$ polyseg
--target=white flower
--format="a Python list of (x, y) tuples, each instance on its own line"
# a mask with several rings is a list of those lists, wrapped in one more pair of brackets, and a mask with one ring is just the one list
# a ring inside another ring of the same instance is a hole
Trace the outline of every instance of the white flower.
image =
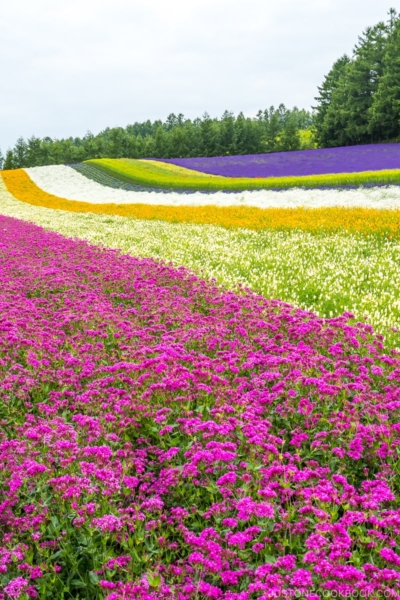
[(278, 298), (326, 317), (352, 311), (360, 321), (366, 316), (379, 333), (385, 333), (394, 345), (399, 345), (391, 328), (400, 328), (400, 273), (399, 246), (397, 242), (336, 233), (315, 235), (297, 230), (287, 232), (269, 231), (230, 230), (216, 226), (179, 224), (89, 213), (74, 213), (37, 207), (18, 201), (9, 193), (0, 176), (0, 214), (33, 222), (47, 229), (56, 231), (68, 237), (78, 237), (99, 245), (120, 249), (128, 254), (159, 259), (188, 267), (204, 278), (215, 278), (217, 282), (232, 289), (241, 283), (268, 298)]
[(172, 192), (165, 193), (130, 191), (108, 187), (87, 178), (70, 167), (62, 165), (27, 168), (25, 170), (38, 187), (49, 193), (69, 200), (82, 201), (99, 204), (109, 203), (124, 204), (131, 204), (142, 203), (152, 205), (185, 206), (202, 206), (206, 205), (227, 206), (249, 206), (263, 208), (325, 207), (334, 206), (379, 208), (383, 209), (394, 208), (400, 208), (400, 186), (395, 186), (341, 190), (316, 190), (293, 189), (284, 191), (262, 190), (244, 191), (230, 193), (222, 192), (204, 193), (198, 192), (187, 194)]

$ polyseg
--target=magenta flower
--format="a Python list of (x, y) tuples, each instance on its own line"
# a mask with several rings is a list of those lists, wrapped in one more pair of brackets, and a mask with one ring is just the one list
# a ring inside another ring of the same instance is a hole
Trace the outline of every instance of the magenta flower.
[(11, 598), (20, 598), (21, 594), (27, 590), (29, 583), (25, 578), (21, 577), (17, 577), (9, 582), (4, 588), (5, 593)]
[(53, 598), (60, 597), (76, 569), (75, 582), (83, 581), (110, 600), (195, 600), (197, 596), (227, 600), (292, 597), (298, 591), (311, 600), (317, 600), (328, 593), (395, 598), (400, 585), (398, 451), (400, 444), (400, 359), (366, 323), (355, 323), (350, 314), (326, 320), (283, 303), (262, 298), (243, 289), (240, 294), (224, 290), (185, 271), (148, 259), (134, 258), (63, 237), (17, 220), (0, 217), (0, 532), (0, 570), (3, 598), (37, 597), (44, 582)]

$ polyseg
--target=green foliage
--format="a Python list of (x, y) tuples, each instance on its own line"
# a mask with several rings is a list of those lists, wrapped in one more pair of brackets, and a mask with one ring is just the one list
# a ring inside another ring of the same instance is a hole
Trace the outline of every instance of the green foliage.
[(24, 166), (27, 161), (28, 146), (24, 139), (21, 136), (17, 141), (15, 146), (13, 150), (14, 168), (20, 168)]
[(17, 168), (15, 163), (13, 151), (10, 149), (6, 152), (6, 157), (3, 166), (4, 170), (8, 170), (12, 169)]
[(375, 94), (370, 112), (370, 121), (369, 126), (371, 134), (380, 139), (392, 139), (400, 135), (400, 20), (398, 19), (391, 25), (391, 31), (387, 45), (385, 55), (383, 61), (383, 73), (379, 81), (377, 93)]
[(323, 147), (331, 147), (371, 143), (378, 141), (392, 140), (400, 134), (399, 118), (400, 114), (400, 21), (395, 9), (390, 9), (388, 23), (381, 22), (372, 27), (368, 27), (358, 41), (351, 59), (346, 54), (336, 61), (320, 87), (315, 109), (314, 122), (317, 143)]
[(314, 132), (312, 129), (300, 129), (298, 133), (299, 134), (301, 149), (313, 149), (317, 148), (317, 145)]
[(286, 119), (283, 129), (282, 135), (280, 139), (281, 144), (281, 148), (286, 151), (299, 150), (301, 146), (301, 141), (298, 127), (296, 117), (293, 113)]
[(260, 110), (255, 118), (245, 117), (242, 112), (235, 117), (232, 112), (225, 111), (220, 119), (212, 117), (206, 112), (201, 119), (185, 119), (183, 114), (176, 115), (171, 113), (163, 124), (161, 121), (138, 123), (125, 127), (107, 128), (96, 136), (89, 131), (83, 138), (71, 138), (55, 140), (48, 137), (41, 139), (34, 136), (26, 141), (20, 137), (8, 158), (5, 168), (18, 168), (57, 164), (71, 164), (90, 159), (109, 158), (164, 158), (251, 154), (263, 153), (293, 149), (308, 148), (307, 142), (303, 147), (299, 131), (308, 130), (312, 125), (312, 116), (308, 111), (295, 107), (290, 110), (282, 104), (276, 109), (272, 106), (264, 111)]

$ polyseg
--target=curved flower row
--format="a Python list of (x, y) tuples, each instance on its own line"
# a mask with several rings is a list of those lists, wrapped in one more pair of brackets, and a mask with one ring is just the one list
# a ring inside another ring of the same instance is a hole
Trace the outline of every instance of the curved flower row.
[[(251, 194), (229, 190), (223, 190), (223, 194), (239, 195), (239, 198), (268, 198), (277, 200), (276, 191), (281, 203), (287, 204), (288, 200), (298, 205), (302, 196), (304, 204), (306, 198), (311, 199), (313, 206), (318, 205), (317, 201), (326, 204), (329, 198), (331, 200), (337, 197), (337, 194), (329, 195), (325, 193), (332, 190), (339, 192), (349, 190), (355, 190), (363, 194), (362, 199), (358, 194), (358, 204), (384, 201), (386, 205), (392, 195), (392, 202), (397, 196), (397, 185), (374, 184), (366, 182), (361, 187), (354, 185), (325, 187), (308, 189), (302, 187), (285, 190), (252, 190)], [(126, 179), (100, 169), (95, 165), (85, 162), (67, 165), (89, 179), (109, 188), (131, 191), (164, 194), (174, 193), (183, 195), (194, 194), (207, 194), (212, 198), (218, 198), (219, 192), (211, 190), (203, 190), (199, 191), (188, 189), (146, 186), (130, 182)], [(371, 190), (380, 194), (364, 194), (365, 190)], [(356, 204), (354, 194), (349, 199)], [(347, 196), (342, 196), (342, 204)], [(267, 192), (262, 195), (258, 192)], [(270, 195), (270, 191), (275, 193)]]
[[(163, 205), (159, 203), (159, 195), (154, 195), (156, 204), (101, 204), (68, 199), (46, 192), (35, 184), (24, 170), (2, 171), (1, 176), (8, 190), (16, 199), (33, 205), (75, 212), (90, 212), (100, 214), (115, 215), (152, 220), (160, 220), (175, 223), (204, 224), (217, 225), (229, 228), (256, 230), (288, 230), (297, 229), (313, 232), (340, 232), (369, 234), (398, 239), (400, 232), (400, 211), (361, 207), (347, 208), (337, 206), (320, 208), (270, 208), (262, 209), (250, 206), (219, 206), (213, 205), (197, 206)], [(134, 193), (116, 190), (108, 190), (112, 192), (125, 194)], [(88, 185), (95, 185), (92, 181), (85, 179)], [(61, 185), (55, 178), (54, 187)], [(85, 181), (79, 174), (70, 169), (78, 177)], [(183, 196), (177, 195), (178, 200)]]
[(349, 311), (370, 322), (392, 347), (399, 347), (400, 311), (400, 246), (397, 240), (377, 236), (351, 235), (347, 233), (316, 234), (298, 230), (277, 231), (273, 230), (255, 231), (185, 223), (169, 223), (165, 221), (136, 219), (113, 215), (50, 209), (18, 201), (6, 189), (0, 177), (0, 213), (33, 222), (69, 237), (85, 239), (93, 243), (115, 248), (134, 256), (155, 257), (188, 267), (203, 277), (215, 280), (233, 290), (239, 282), (268, 298), (280, 298), (294, 305), (326, 317), (338, 315)]
[(114, 176), (124, 179), (128, 182), (152, 187), (215, 191), (222, 190), (258, 190), (262, 189), (279, 190), (294, 188), (304, 188), (308, 189), (326, 187), (332, 187), (400, 184), (400, 168), (385, 168), (381, 170), (365, 170), (364, 166), (360, 172), (349, 173), (345, 172), (326, 174), (316, 174), (300, 176), (282, 176), (256, 177), (252, 176), (238, 177), (226, 177), (195, 171), (174, 164), (152, 160), (118, 159), (92, 159), (85, 162)]
[[(360, 207), (380, 209), (400, 209), (400, 187), (396, 186), (387, 187), (363, 188), (348, 190), (314, 190), (294, 189), (278, 192), (271, 190), (232, 192), (219, 191), (210, 193), (199, 192), (167, 191), (159, 187), (158, 192), (138, 186), (135, 190), (117, 189), (108, 185), (110, 180), (119, 182), (123, 185), (129, 185), (88, 164), (82, 164), (82, 174), (74, 168), (61, 165), (25, 169), (32, 181), (45, 192), (62, 198), (98, 204), (140, 204), (174, 206), (219, 206), (271, 208), (322, 207)], [(96, 181), (85, 176), (86, 169), (90, 170), (91, 178), (94, 171), (103, 176), (104, 180)]]
[[(110, 174), (108, 174), (92, 165), (85, 163), (76, 163), (68, 165), (70, 167), (87, 178), (102, 185), (110, 188), (128, 191), (142, 192), (162, 194), (167, 194), (174, 190), (170, 190), (163, 188), (154, 188), (146, 186), (129, 183)], [(175, 193), (186, 194), (191, 193), (186, 190), (175, 190)]]
[(0, 217), (0, 392), (0, 572), (1, 598), (66, 597), (150, 600), (213, 598), (240, 600), (280, 598), (297, 593), (311, 600), (331, 595), (399, 598), (400, 572), (400, 485), (398, 468), (400, 441), (400, 359), (384, 350), (380, 336), (374, 337), (370, 326), (352, 321), (350, 314), (327, 321), (283, 303), (247, 293), (237, 295), (200, 280), (183, 268), (177, 269), (146, 259), (137, 259), (72, 240), (15, 219)]
[(400, 165), (400, 147), (398, 143), (389, 143), (387, 144), (374, 144), (345, 147), (316, 149), (297, 151), (250, 155), (161, 159), (166, 163), (210, 174), (234, 177), (274, 177), (297, 176), (320, 174), (356, 173), (366, 171), (375, 171), (385, 169), (398, 169)]

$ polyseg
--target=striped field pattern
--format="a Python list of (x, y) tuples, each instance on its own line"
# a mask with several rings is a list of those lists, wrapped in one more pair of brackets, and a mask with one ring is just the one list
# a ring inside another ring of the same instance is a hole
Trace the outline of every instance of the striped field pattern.
[(370, 185), (387, 185), (400, 183), (400, 169), (386, 169), (353, 173), (342, 173), (295, 176), (267, 177), (224, 177), (216, 175), (202, 173), (164, 162), (128, 159), (94, 159), (87, 162), (109, 174), (115, 175), (129, 182), (161, 188), (214, 191), (225, 190), (239, 191), (244, 190), (302, 188), (306, 189)]
[(240, 190), (245, 179), (189, 171), (179, 164), (111, 160), (0, 172), (0, 600), (257, 600), (362, 598), (400, 600), (400, 386), (400, 188), (382, 171), (376, 178), (361, 174), (368, 185), (351, 189), (288, 188), (278, 192), (260, 180)]
[[(393, 345), (398, 345), (395, 329), (400, 326), (399, 257), (400, 220), (400, 187), (388, 186), (339, 190), (320, 190), (290, 189), (286, 191), (258, 190), (239, 192), (213, 192), (197, 191), (186, 193), (181, 189), (150, 188), (126, 181), (117, 173), (123, 161), (108, 161), (118, 166), (112, 175), (90, 163), (78, 167), (55, 166), (2, 172), (2, 193), (8, 214), (24, 214), (29, 220), (44, 219), (47, 226), (68, 235), (82, 237), (121, 249), (135, 255), (152, 256), (186, 266), (231, 288), (242, 284), (268, 297), (279, 298), (325, 316), (334, 316), (348, 310), (360, 318), (366, 317)], [(175, 165), (152, 165), (163, 172), (174, 173)], [(186, 173), (182, 167), (177, 173)]]

